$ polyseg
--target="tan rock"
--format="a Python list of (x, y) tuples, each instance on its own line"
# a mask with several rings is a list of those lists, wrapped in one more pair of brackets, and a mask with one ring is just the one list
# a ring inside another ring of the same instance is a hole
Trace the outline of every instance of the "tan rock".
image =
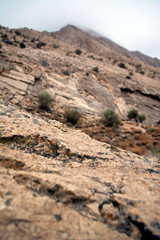
[(119, 239), (123, 240), (132, 239), (140, 239), (148, 237), (151, 239), (158, 238), (160, 232), (159, 228), (160, 220), (159, 214), (160, 198), (159, 187), (160, 189), (160, 177), (157, 158), (148, 159), (92, 139), (80, 131), (71, 129), (54, 120), (50, 120), (46, 121), (35, 115), (30, 114), (13, 106), (6, 105), (0, 100), (0, 126), (1, 130), (0, 143), (0, 239), (30, 239), (34, 238), (49, 239), (105, 239)]

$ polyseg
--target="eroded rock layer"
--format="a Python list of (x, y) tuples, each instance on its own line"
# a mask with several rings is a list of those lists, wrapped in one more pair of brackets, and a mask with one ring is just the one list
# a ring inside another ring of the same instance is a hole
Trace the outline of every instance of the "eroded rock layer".
[(160, 161), (156, 158), (145, 158), (105, 143), (98, 142), (82, 132), (71, 129), (59, 122), (28, 113), (12, 105), (5, 103), (1, 99), (0, 104), (0, 239), (43, 239), (47, 240), (56, 239), (88, 239), (92, 240), (121, 239), (125, 240), (130, 239), (160, 239)]

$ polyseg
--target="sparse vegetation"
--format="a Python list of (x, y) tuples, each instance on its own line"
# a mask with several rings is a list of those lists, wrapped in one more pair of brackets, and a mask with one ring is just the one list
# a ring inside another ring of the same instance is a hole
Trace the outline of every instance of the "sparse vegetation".
[(146, 73), (142, 70), (140, 70), (139, 73), (143, 75)]
[(6, 34), (2, 34), (1, 37), (2, 37), (2, 41), (7, 44), (11, 44), (12, 46), (13, 42), (12, 41), (8, 39), (8, 35)]
[(36, 45), (37, 48), (40, 48), (47, 45), (46, 44), (45, 42), (38, 42)]
[(82, 54), (82, 50), (78, 49), (76, 49), (75, 52), (77, 55), (81, 55)]
[(2, 39), (3, 42), (7, 40), (8, 40), (8, 38), (7, 34), (3, 34), (1, 35)]
[(138, 117), (138, 110), (134, 108), (132, 108), (128, 113), (128, 118), (131, 119), (137, 119)]
[(136, 69), (138, 69), (142, 67), (142, 65), (141, 64), (137, 64), (136, 67)]
[(86, 72), (86, 76), (89, 76), (89, 72)]
[(63, 73), (64, 75), (69, 76), (70, 76), (70, 71), (68, 70), (64, 70)]
[(0, 48), (2, 48), (2, 44), (0, 42)]
[(20, 31), (16, 30), (15, 33), (18, 37), (19, 36), (21, 35)]
[(139, 122), (142, 122), (146, 120), (146, 115), (144, 114), (139, 114), (138, 116)]
[(159, 155), (160, 153), (160, 146), (151, 146), (147, 148), (149, 149), (148, 150), (154, 155)]
[(20, 48), (26, 48), (25, 44), (22, 42), (19, 44)]
[(132, 78), (128, 75), (127, 74), (126, 79), (130, 79)]
[(134, 75), (132, 71), (128, 73), (130, 74), (128, 75), (133, 76)]
[(95, 60), (95, 57), (93, 55), (89, 55), (88, 57)]
[(104, 114), (104, 124), (109, 127), (116, 127), (120, 124), (120, 120), (118, 114), (116, 114), (114, 109), (106, 109), (103, 114)]
[(35, 38), (32, 38), (31, 41), (31, 43), (34, 43), (35, 42)]
[(114, 59), (113, 61), (113, 65), (115, 65), (116, 64), (118, 60)]
[(80, 118), (81, 118), (81, 115), (77, 108), (67, 108), (64, 113), (64, 117), (66, 118), (67, 122), (69, 122), (73, 124), (77, 124), (78, 123)]
[(50, 105), (54, 100), (54, 99), (48, 92), (44, 91), (42, 93), (41, 91), (38, 95), (38, 97), (39, 107), (43, 109), (48, 110)]
[(93, 68), (93, 72), (94, 71), (98, 73), (99, 72), (99, 68), (97, 66)]
[(13, 45), (13, 42), (11, 40), (7, 39), (3, 42), (7, 44)]
[(140, 73), (140, 74), (144, 75), (145, 73), (142, 68), (142, 65), (140, 64), (138, 64), (134, 67), (136, 67), (136, 72)]
[(137, 122), (138, 118), (138, 110), (134, 108), (132, 109), (128, 112), (128, 118), (131, 119), (135, 119)]
[(129, 119), (133, 119), (137, 122), (141, 122), (142, 123), (145, 119), (146, 121), (146, 115), (144, 114), (139, 114), (138, 110), (133, 108), (134, 109), (131, 109), (128, 113), (128, 117)]
[(66, 56), (70, 56), (70, 55), (72, 52), (73, 51), (68, 51), (66, 54)]
[(127, 68), (125, 64), (121, 62), (121, 63), (118, 64), (119, 67), (124, 69), (128, 69)]

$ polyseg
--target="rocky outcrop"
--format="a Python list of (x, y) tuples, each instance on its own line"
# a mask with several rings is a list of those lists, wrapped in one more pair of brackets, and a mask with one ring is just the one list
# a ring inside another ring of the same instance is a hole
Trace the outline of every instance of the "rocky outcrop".
[(78, 130), (78, 131), (68, 128), (60, 122), (43, 118), (37, 115), (33, 115), (1, 100), (0, 105), (0, 193), (0, 239), (46, 239), (117, 239), (160, 239), (160, 195), (159, 191), (160, 185), (160, 169), (159, 160), (155, 158), (145, 158), (105, 143), (101, 143), (91, 138), (87, 135)]
[[(1, 36), (2, 46), (0, 53), (0, 94), (5, 100), (21, 106), (27, 109), (34, 109), (37, 105), (37, 96), (40, 91), (46, 90), (55, 96), (55, 104), (57, 109), (63, 109), (69, 106), (77, 107), (83, 113), (88, 115), (101, 116), (105, 108), (115, 108), (121, 118), (126, 119), (128, 111), (133, 107), (146, 114), (147, 118), (146, 122), (153, 124), (159, 122), (160, 98), (159, 91), (160, 93), (159, 83), (160, 73), (159, 69), (145, 64), (129, 52), (107, 39), (98, 36), (94, 36), (70, 25), (55, 33), (39, 32), (27, 29), (18, 29), (18, 37), (16, 31), (3, 28), (0, 29), (1, 35), (7, 35), (7, 37), (13, 44), (6, 44)], [(75, 53), (76, 48), (81, 48), (82, 54), (79, 55)], [(41, 42), (45, 43), (43, 47), (37, 49), (37, 44)], [(25, 42), (25, 48), (21, 48), (19, 42)]]
[[(130, 151), (140, 154), (146, 154), (150, 151), (159, 155), (160, 143), (159, 127), (154, 125), (159, 124), (160, 108), (160, 87), (159, 83), (160, 73), (159, 69), (146, 64), (132, 56), (127, 50), (120, 47), (108, 39), (102, 37), (91, 33), (87, 33), (73, 26), (67, 26), (60, 31), (55, 33), (39, 32), (27, 29), (11, 30), (0, 27), (0, 40), (2, 40), (2, 46), (0, 53), (0, 96), (7, 102), (18, 106), (30, 112), (38, 112), (42, 115), (52, 119), (56, 119), (65, 122), (64, 115), (64, 110), (70, 106), (78, 108), (82, 115), (82, 119), (81, 129), (92, 137), (100, 141), (109, 143)], [(127, 126), (127, 117), (128, 111), (132, 108), (137, 108), (140, 113), (144, 113), (146, 117), (145, 125), (142, 125), (141, 131), (138, 136), (134, 130), (134, 123), (131, 123), (132, 132), (123, 129)], [(119, 115), (122, 121), (121, 126), (117, 129), (109, 129), (102, 124), (101, 120), (103, 113), (106, 108), (114, 108)], [(45, 90), (49, 92), (55, 100), (50, 109), (50, 112), (46, 113), (38, 108), (38, 93)], [(14, 44), (8, 44), (2, 39), (5, 35)], [(76, 47), (81, 49), (81, 55), (76, 54)], [(25, 47), (21, 48), (19, 43), (25, 43)], [(41, 42), (45, 44), (41, 47), (36, 45)], [(145, 133), (142, 132), (146, 129)]]

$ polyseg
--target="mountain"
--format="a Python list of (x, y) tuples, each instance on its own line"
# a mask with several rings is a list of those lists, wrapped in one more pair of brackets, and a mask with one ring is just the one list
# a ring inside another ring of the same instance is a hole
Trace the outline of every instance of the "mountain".
[[(56, 33), (40, 32), (26, 28), (18, 29), (9, 29), (1, 27), (0, 32), (1, 47), (0, 54), (0, 97), (6, 101), (24, 108), (28, 111), (34, 112), (52, 118), (65, 122), (64, 111), (69, 107), (75, 107), (80, 111), (84, 119), (80, 129), (85, 132), (95, 139), (109, 143), (134, 152), (139, 154), (143, 154), (152, 148), (157, 151), (159, 144), (159, 127), (155, 125), (153, 130), (149, 125), (154, 125), (159, 123), (160, 119), (160, 69), (147, 64), (132, 53), (116, 44), (110, 40), (92, 32), (86, 32), (74, 26), (68, 25)], [(121, 124), (118, 129), (110, 130), (102, 124), (101, 119), (106, 108), (114, 108), (121, 120)], [(38, 94), (42, 91), (46, 91), (53, 95), (55, 100), (51, 112), (43, 112), (38, 107)], [(136, 123), (132, 122), (128, 124), (128, 112), (133, 108), (138, 109), (139, 113), (146, 115), (145, 128), (137, 129)], [(137, 130), (141, 136), (136, 136)]]
[(97, 32), (91, 31), (83, 31), (76, 27), (71, 25), (67, 25), (59, 31), (57, 32), (52, 33), (53, 37), (73, 45), (78, 48), (82, 48), (89, 52), (97, 54), (97, 55), (106, 56), (106, 57), (111, 55), (117, 57), (119, 53), (122, 56), (127, 56), (125, 57), (143, 61), (146, 64), (148, 64), (154, 67), (160, 67), (160, 61), (159, 59), (150, 57), (138, 51), (132, 52), (134, 51), (129, 51), (126, 49), (120, 46), (109, 39), (105, 37), (103, 37), (99, 34)]
[(67, 25), (67, 26), (61, 29), (60, 31), (52, 33), (52, 36), (55, 38), (72, 45), (78, 48), (82, 48), (89, 52), (102, 56), (113, 56), (111, 55), (117, 56), (117, 54), (120, 54), (130, 56), (134, 56), (130, 52), (114, 43), (114, 42), (106, 38), (101, 36), (97, 33), (92, 31), (88, 31), (86, 32), (76, 27), (71, 25)]
[[(159, 239), (160, 233), (160, 170), (159, 166), (160, 146), (160, 128), (159, 124), (160, 110), (160, 69), (146, 63), (130, 52), (114, 43), (110, 40), (93, 33), (87, 33), (73, 26), (67, 26), (56, 33), (40, 32), (26, 28), (18, 29), (10, 29), (0, 26), (0, 33), (0, 239), (21, 240), (39, 239), (46, 240), (73, 239), (114, 240), (118, 239), (125, 240)], [(114, 126), (104, 124), (103, 113), (105, 108), (114, 108), (120, 119), (120, 125)], [(70, 106), (81, 114), (80, 121), (74, 125), (66, 120), (66, 111), (70, 110)], [(145, 122), (138, 122), (138, 118), (132, 121), (128, 119), (128, 112), (134, 107), (141, 113), (145, 114), (147, 118)], [(42, 95), (49, 102), (52, 96), (52, 103), (44, 107), (40, 106), (43, 100)]]

